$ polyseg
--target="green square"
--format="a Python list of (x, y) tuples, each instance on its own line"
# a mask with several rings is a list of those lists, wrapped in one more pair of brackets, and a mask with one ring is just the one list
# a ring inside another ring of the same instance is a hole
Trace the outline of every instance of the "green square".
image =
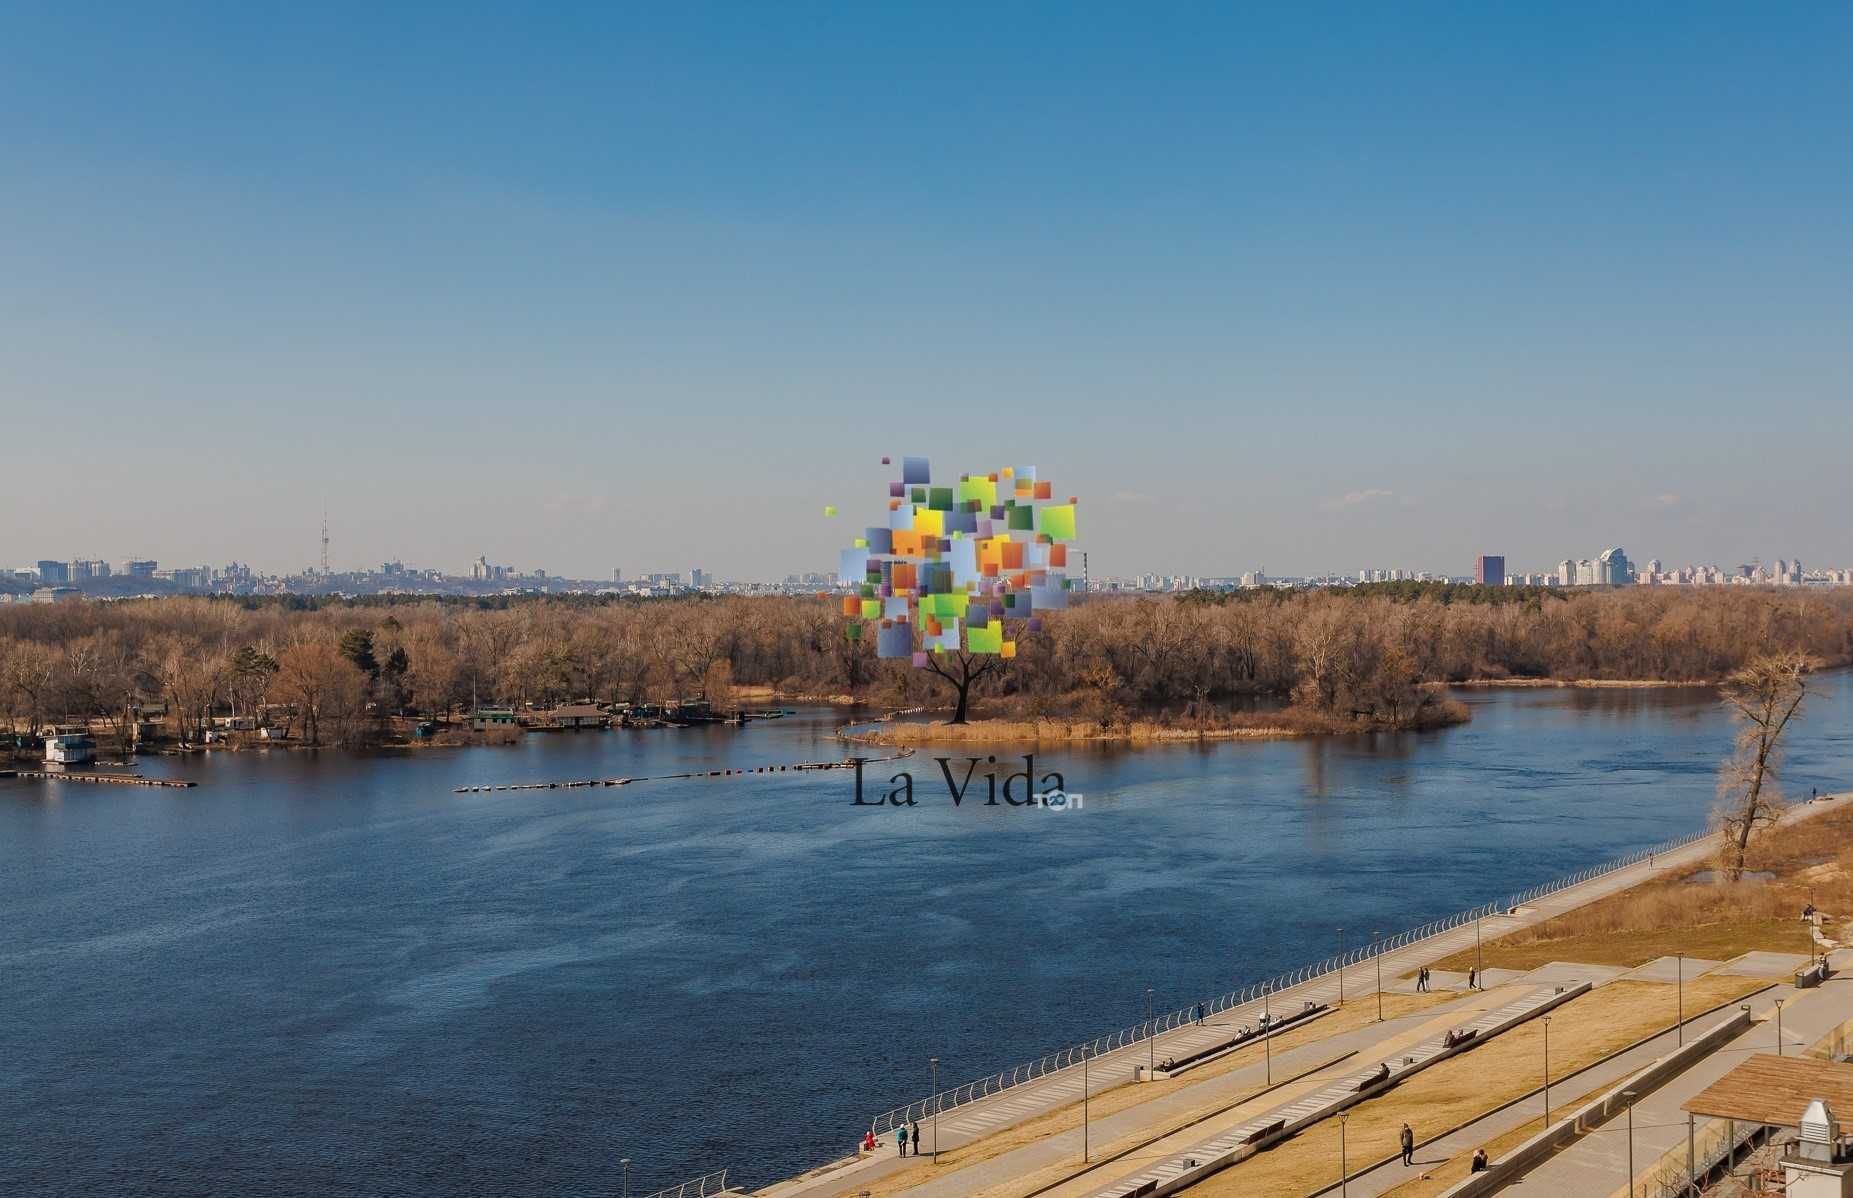
[(1011, 506), (1006, 509), (1008, 531), (1034, 531), (1035, 509), (1027, 505), (1022, 506)]
[(935, 486), (930, 489), (930, 497), (928, 505), (931, 510), (944, 511), (951, 511), (953, 507), (953, 488)]

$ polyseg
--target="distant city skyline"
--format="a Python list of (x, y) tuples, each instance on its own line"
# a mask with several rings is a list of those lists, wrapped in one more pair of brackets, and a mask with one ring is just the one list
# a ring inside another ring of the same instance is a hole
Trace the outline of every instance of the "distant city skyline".
[(0, 393), (13, 437), (0, 478), (0, 562), (64, 553), (293, 570), (317, 563), (324, 502), (337, 563), (493, 561), (595, 579), (618, 567), (765, 578), (829, 566), (843, 531), (816, 514), (884, 482), (880, 457), (918, 453), (955, 472), (1017, 457), (1072, 486), (1097, 569), (1306, 574), (1378, 561), (1459, 575), (1487, 552), (1524, 571), (1617, 543), (1696, 563), (1780, 543), (1805, 561), (1853, 561), (1843, 343), (1853, 320), (1853, 156), (1838, 152), (1853, 103), (1853, 9), (1743, 6), (1275, 9), (1077, 10), (1071, 6), (554, 6), (543, 12), (413, 4), (185, 13), (158, 6), (13, 5), (0, 15), (1, 222)]

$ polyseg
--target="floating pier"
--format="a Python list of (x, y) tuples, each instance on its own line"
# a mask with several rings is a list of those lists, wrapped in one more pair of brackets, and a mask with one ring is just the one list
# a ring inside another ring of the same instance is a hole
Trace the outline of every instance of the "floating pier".
[(10, 776), (27, 779), (70, 781), (95, 784), (109, 784), (167, 788), (192, 788), (197, 786), (197, 782), (190, 780), (149, 778), (139, 775), (77, 773), (43, 770), (0, 771), (0, 776)]
[[(735, 777), (790, 772), (854, 769), (857, 759), (847, 758), (836, 761), (816, 762), (719, 769), (643, 778), (628, 777), (547, 782), (490, 784), (457, 787), (452, 790), (457, 794), (554, 789), (568, 789), (621, 786), (639, 782)], [(914, 749), (909, 748), (888, 757), (860, 759), (866, 764), (898, 760), (913, 755)]]

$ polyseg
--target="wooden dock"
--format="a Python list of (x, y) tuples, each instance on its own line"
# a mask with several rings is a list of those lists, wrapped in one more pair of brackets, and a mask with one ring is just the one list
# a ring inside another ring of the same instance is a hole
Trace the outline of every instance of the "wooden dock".
[(95, 784), (109, 784), (167, 788), (192, 788), (198, 786), (195, 781), (189, 780), (148, 778), (140, 775), (82, 773), (42, 770), (0, 771), (0, 776), (9, 776), (27, 779), (70, 781)]

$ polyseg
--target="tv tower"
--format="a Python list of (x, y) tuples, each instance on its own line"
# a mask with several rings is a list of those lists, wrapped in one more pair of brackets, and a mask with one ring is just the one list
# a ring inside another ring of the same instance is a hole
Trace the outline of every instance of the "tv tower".
[(320, 543), (321, 550), (320, 559), (321, 574), (325, 577), (330, 575), (329, 556), (329, 538), (326, 503), (324, 507), (322, 519)]

